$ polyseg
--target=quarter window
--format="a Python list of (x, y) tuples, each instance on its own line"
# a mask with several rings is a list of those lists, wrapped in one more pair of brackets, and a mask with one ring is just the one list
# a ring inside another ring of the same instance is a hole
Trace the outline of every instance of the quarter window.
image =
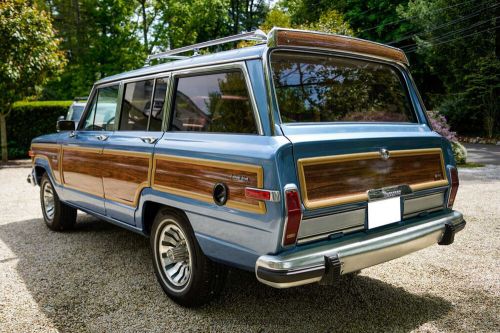
[(152, 80), (139, 81), (125, 84), (124, 94), (122, 108), (120, 124), (119, 129), (126, 131), (147, 131), (148, 121), (151, 108), (151, 100), (153, 89), (153, 80)]
[(106, 87), (99, 88), (92, 101), (88, 112), (87, 113), (83, 126), (83, 130), (92, 131), (105, 131), (114, 130), (115, 117), (119, 85), (114, 85)]
[(241, 71), (229, 71), (210, 74), (177, 78), (171, 130), (176, 131), (188, 131), (257, 134), (257, 128), (245, 79)]
[(155, 91), (152, 105), (150, 121), (149, 130), (152, 131), (160, 131), (162, 123), (164, 106), (165, 99), (167, 90), (168, 78), (160, 78), (156, 80)]

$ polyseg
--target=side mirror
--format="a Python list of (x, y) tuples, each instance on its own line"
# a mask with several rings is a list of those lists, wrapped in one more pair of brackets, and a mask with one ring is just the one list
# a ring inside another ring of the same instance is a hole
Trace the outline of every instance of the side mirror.
[(71, 120), (58, 120), (56, 126), (57, 132), (64, 131), (74, 131), (75, 129), (75, 122)]

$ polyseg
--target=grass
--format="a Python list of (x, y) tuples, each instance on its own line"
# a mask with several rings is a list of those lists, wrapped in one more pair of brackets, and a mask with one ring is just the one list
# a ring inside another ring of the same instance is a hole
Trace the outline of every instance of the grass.
[(458, 167), (461, 168), (477, 168), (484, 167), (484, 164), (473, 162), (468, 162), (464, 164), (458, 164)]

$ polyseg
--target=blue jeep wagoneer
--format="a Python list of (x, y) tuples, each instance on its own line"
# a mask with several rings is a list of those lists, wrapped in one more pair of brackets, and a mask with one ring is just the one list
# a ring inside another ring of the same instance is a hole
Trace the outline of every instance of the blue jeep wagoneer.
[[(58, 121), (58, 132), (33, 139), (31, 150), (33, 168), (29, 180), (40, 187), (40, 199), (45, 222), (52, 230), (66, 230), (75, 224), (77, 210), (150, 237), (153, 265), (158, 281), (170, 298), (187, 307), (205, 303), (222, 290), (228, 266), (255, 272), (258, 281), (274, 287), (283, 288), (318, 282), (332, 282), (344, 275), (402, 256), (434, 244), (448, 245), (465, 225), (462, 214), (452, 209), (459, 184), (457, 171), (449, 142), (432, 130), (421, 100), (409, 73), (407, 58), (401, 50), (360, 39), (314, 32), (276, 28), (267, 35), (256, 31), (152, 55), (149, 60), (163, 63), (103, 79), (95, 83), (81, 120), (76, 127), (72, 121)], [(199, 49), (240, 40), (254, 40), (256, 45), (199, 56)]]

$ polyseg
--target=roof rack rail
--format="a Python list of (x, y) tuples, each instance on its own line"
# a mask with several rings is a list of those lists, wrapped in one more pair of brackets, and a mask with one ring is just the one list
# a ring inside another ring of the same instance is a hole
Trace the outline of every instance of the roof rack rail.
[(267, 42), (267, 35), (263, 31), (258, 29), (254, 31), (241, 33), (239, 34), (221, 38), (210, 41), (204, 42), (170, 50), (167, 51), (149, 55), (146, 61), (148, 64), (151, 60), (158, 59), (170, 59), (175, 60), (189, 58), (185, 56), (175, 56), (181, 53), (192, 51), (194, 52), (193, 56), (199, 55), (199, 49), (206, 48), (212, 46), (224, 44), (237, 41), (254, 41)]

